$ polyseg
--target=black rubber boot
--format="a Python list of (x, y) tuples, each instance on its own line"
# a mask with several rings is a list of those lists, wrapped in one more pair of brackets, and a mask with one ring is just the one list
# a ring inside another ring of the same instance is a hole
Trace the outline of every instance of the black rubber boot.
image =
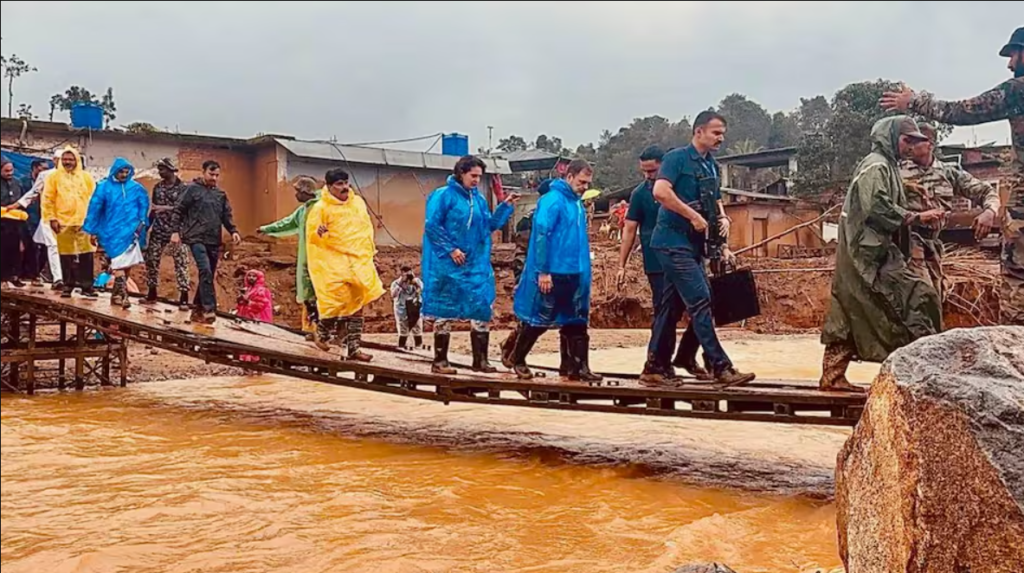
[(449, 334), (441, 334), (435, 333), (434, 338), (434, 347), (435, 355), (433, 364), (430, 371), (435, 374), (448, 375), (456, 375), (457, 371), (450, 366), (448, 359), (451, 335)]
[(583, 382), (593, 385), (599, 385), (603, 380), (603, 376), (594, 373), (590, 370), (589, 363), (589, 349), (590, 339), (588, 335), (579, 335), (569, 338), (569, 344), (570, 356), (572, 357), (573, 369), (569, 376), (569, 380)]
[(146, 296), (143, 301), (143, 305), (144, 304), (150, 305), (158, 303), (158, 293), (156, 287), (149, 288)]
[(478, 373), (491, 374), (496, 373), (497, 369), (491, 366), (488, 359), (490, 334), (489, 332), (471, 332), (471, 339), (473, 358), (473, 370)]
[(515, 348), (513, 352), (513, 369), (517, 376), (522, 380), (530, 380), (534, 378), (533, 374), (526, 363), (526, 357), (539, 339), (547, 330), (542, 328), (527, 326), (523, 326), (516, 338)]
[(560, 332), (560, 361), (559, 374), (563, 377), (569, 377), (575, 370), (572, 356), (570, 350), (570, 346), (569, 337), (565, 334)]
[(398, 340), (398, 348), (401, 350), (407, 350), (408, 341), (408, 337), (406, 336), (400, 336)]
[(414, 341), (415, 349), (419, 349), (423, 348), (424, 344), (423, 337), (421, 336), (414, 336), (413, 339)]
[(179, 304), (179, 309), (184, 311), (185, 310), (189, 310), (190, 306), (189, 298), (189, 294), (187, 291), (183, 291), (180, 293)]

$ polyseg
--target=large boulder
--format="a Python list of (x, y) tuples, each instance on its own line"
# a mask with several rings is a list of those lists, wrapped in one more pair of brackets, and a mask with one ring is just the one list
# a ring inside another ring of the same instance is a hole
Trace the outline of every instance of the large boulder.
[(892, 355), (875, 381), (862, 419), (839, 456), (837, 472), (838, 525), (841, 557), (850, 573), (1019, 573), (1024, 570), (1024, 327), (1005, 327), (985, 329), (957, 330), (919, 341)]
[(716, 563), (711, 564), (700, 564), (683, 566), (675, 571), (674, 573), (737, 573), (727, 566)]

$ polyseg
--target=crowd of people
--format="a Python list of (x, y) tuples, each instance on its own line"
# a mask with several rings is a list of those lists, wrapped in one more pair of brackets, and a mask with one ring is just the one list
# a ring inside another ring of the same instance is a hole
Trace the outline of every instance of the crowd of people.
[[(1010, 119), (1016, 156), (1014, 179), (1004, 222), (997, 219), (1003, 210), (997, 190), (935, 157), (936, 128), (904, 114), (885, 117), (872, 128), (872, 151), (855, 170), (840, 217), (837, 260), (831, 302), (822, 337), (825, 349), (820, 387), (825, 390), (858, 391), (845, 377), (853, 360), (881, 361), (898, 348), (942, 330), (943, 245), (939, 238), (955, 197), (968, 199), (983, 210), (973, 224), (979, 238), (1000, 227), (1004, 230), (1002, 306), (1004, 324), (1024, 324), (1024, 29), (1018, 29), (1002, 51), (1015, 78), (980, 96), (963, 102), (943, 102), (908, 89), (885, 94), (880, 104), (889, 111), (908, 112), (947, 124), (966, 125)], [(129, 308), (127, 271), (145, 264), (149, 303), (156, 302), (161, 258), (172, 255), (181, 308), (192, 308), (191, 322), (213, 325), (218, 307), (214, 282), (225, 230), (235, 243), (241, 242), (227, 194), (218, 187), (220, 164), (207, 160), (196, 180), (184, 184), (172, 159), (155, 164), (161, 179), (150, 196), (135, 180), (135, 169), (127, 160), (116, 159), (106, 178), (96, 184), (74, 147), (57, 152), (53, 162), (35, 161), (29, 179), (18, 182), (8, 161), (0, 169), (2, 219), (2, 280), (6, 286), (23, 287), (22, 278), (38, 284), (46, 271), (61, 296), (95, 298), (94, 257), (99, 247), (114, 281), (112, 305)], [(655, 314), (641, 385), (674, 388), (693, 379), (726, 388), (751, 383), (756, 375), (737, 370), (717, 335), (707, 263), (710, 238), (728, 238), (731, 223), (722, 201), (720, 169), (714, 158), (728, 132), (728, 119), (710, 110), (695, 117), (691, 144), (667, 152), (652, 146), (637, 157), (644, 179), (626, 204), (616, 206), (621, 223), (620, 282), (639, 237), (644, 269), (651, 286)], [(449, 356), (453, 324), (469, 323), (474, 372), (495, 373), (488, 354), (496, 291), (491, 235), (506, 226), (520, 197), (511, 193), (492, 208), (480, 188), (487, 164), (475, 156), (460, 157), (446, 183), (427, 197), (420, 280), (409, 267), (390, 285), (400, 345), (423, 346), (423, 318), (433, 322), (433, 373), (455, 375)], [(574, 382), (598, 383), (603, 379), (590, 368), (591, 245), (588, 231), (592, 214), (584, 201), (593, 180), (594, 166), (574, 159), (562, 175), (542, 182), (536, 210), (517, 225), (516, 285), (513, 308), (519, 324), (502, 345), (501, 363), (523, 381), (535, 377), (526, 360), (539, 338), (550, 329), (560, 331), (561, 375)], [(367, 205), (342, 168), (327, 171), (323, 188), (307, 177), (296, 182), (297, 211), (258, 230), (270, 237), (297, 236), (296, 294), (311, 341), (325, 351), (340, 344), (348, 361), (369, 362), (373, 357), (362, 351), (363, 310), (386, 292), (375, 265), (375, 230)], [(272, 321), (273, 301), (261, 272), (248, 272), (237, 304), (240, 317)], [(198, 271), (198, 288), (190, 303), (189, 253)], [(687, 314), (690, 323), (677, 345), (677, 324)], [(734, 259), (726, 247), (721, 258)]]

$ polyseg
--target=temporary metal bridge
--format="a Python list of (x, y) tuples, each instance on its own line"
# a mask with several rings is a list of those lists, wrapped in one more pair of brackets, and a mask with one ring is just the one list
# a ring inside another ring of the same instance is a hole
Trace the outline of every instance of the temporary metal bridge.
[[(862, 394), (818, 391), (812, 383), (795, 381), (761, 381), (746, 387), (726, 389), (695, 383), (672, 389), (655, 389), (639, 386), (636, 376), (612, 375), (599, 387), (565, 381), (553, 372), (532, 381), (521, 381), (509, 372), (483, 376), (463, 368), (457, 376), (442, 376), (430, 373), (430, 357), (381, 345), (365, 345), (374, 351), (374, 362), (367, 364), (344, 361), (338, 356), (315, 349), (302, 335), (274, 325), (225, 319), (212, 326), (188, 324), (187, 314), (170, 305), (135, 305), (127, 310), (111, 306), (108, 297), (62, 299), (55, 293), (39, 288), (4, 290), (1, 297), (2, 331), (0, 341), (3, 369), (1, 382), (5, 390), (31, 394), (40, 388), (83, 389), (89, 383), (126, 386), (128, 379), (128, 342), (135, 342), (213, 363), (365, 390), (443, 402), (459, 402), (610, 413), (746, 421), (847, 426), (857, 424), (866, 400)], [(242, 362), (242, 355), (259, 357), (259, 362)], [(111, 376), (115, 367), (120, 374), (116, 380)]]

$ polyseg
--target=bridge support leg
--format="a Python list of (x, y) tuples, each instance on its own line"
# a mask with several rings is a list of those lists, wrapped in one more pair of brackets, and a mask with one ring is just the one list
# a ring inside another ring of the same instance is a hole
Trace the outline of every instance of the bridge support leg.
[[(58, 362), (58, 389), (62, 391), (66, 390), (67, 380), (66, 369), (67, 365), (65, 359), (61, 358)], [(63, 347), (67, 342), (67, 323), (61, 319), (59, 327), (59, 341)]]
[[(27, 371), (26, 390), (29, 395), (35, 395), (36, 379), (35, 360), (31, 357), (28, 362)], [(37, 335), (37, 315), (33, 314), (29, 316), (29, 325), (28, 342), (27, 346), (30, 351), (34, 351), (36, 347)]]
[(75, 359), (75, 377), (74, 381), (76, 391), (84, 391), (85, 387), (84, 369), (85, 365), (85, 359), (83, 355), (85, 347), (86, 329), (84, 325), (76, 325), (76, 347), (79, 352)]

